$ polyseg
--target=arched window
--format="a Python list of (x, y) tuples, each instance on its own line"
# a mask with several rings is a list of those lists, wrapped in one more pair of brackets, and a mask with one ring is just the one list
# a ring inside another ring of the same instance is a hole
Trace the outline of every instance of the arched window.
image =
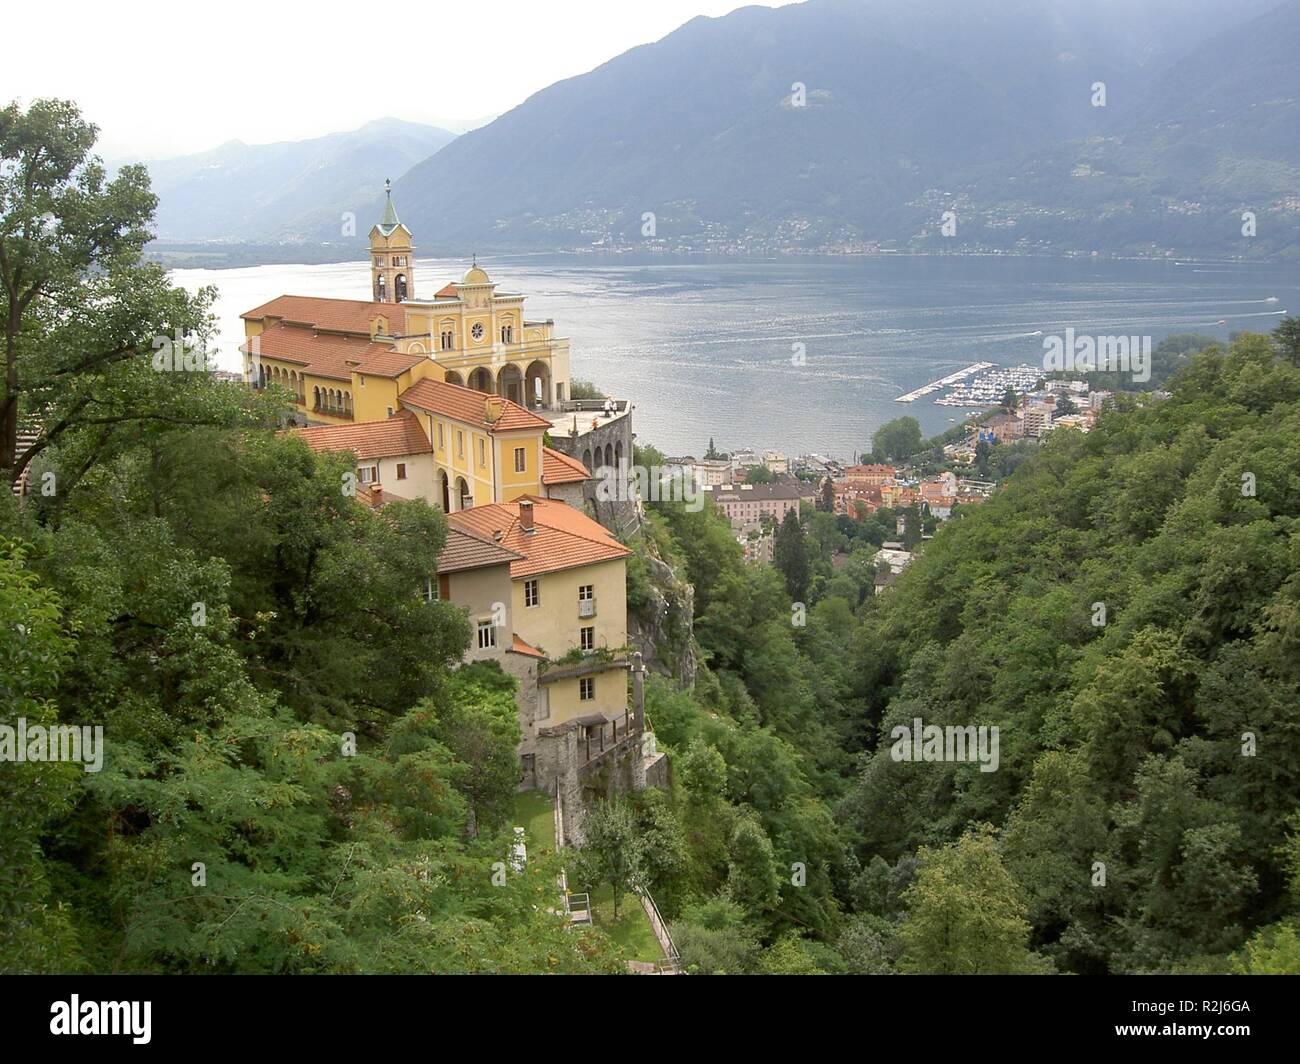
[(501, 325), (501, 343), (508, 344), (513, 342), (513, 326), (509, 323)]
[(313, 406), (314, 410), (319, 411), (321, 408), (321, 390), (317, 385), (313, 389)]
[(400, 303), (407, 298), (407, 280), (405, 274), (398, 274), (395, 278), (395, 284), (394, 291), (395, 301)]

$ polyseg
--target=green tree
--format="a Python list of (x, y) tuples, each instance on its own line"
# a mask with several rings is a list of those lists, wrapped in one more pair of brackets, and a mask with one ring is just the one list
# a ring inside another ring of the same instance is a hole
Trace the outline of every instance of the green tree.
[(687, 908), (679, 920), (672, 922), (671, 932), (685, 971), (695, 974), (744, 974), (752, 969), (761, 947), (757, 936), (747, 922), (744, 910), (733, 901), (724, 897), (714, 897)]
[(911, 974), (1030, 974), (1044, 970), (1042, 963), (1028, 948), (1030, 928), (1020, 888), (1003, 866), (993, 830), (987, 824), (962, 836), (959, 840), (936, 850), (924, 847), (919, 851), (920, 865), (915, 882), (904, 895), (909, 911), (899, 933), (902, 945), (900, 971)]
[(448, 748), (462, 767), (456, 778), (456, 788), (466, 797), (468, 817), (467, 830), (471, 838), (483, 830), (496, 831), (505, 826), (514, 809), (515, 788), (522, 776), (516, 751), (521, 738), (514, 694), (515, 682), (494, 663), (476, 663), (457, 670), (449, 680), (447, 693), (421, 705), (428, 714), (428, 733)]
[(780, 880), (776, 867), (772, 844), (763, 828), (757, 821), (742, 817), (736, 823), (730, 842), (728, 866), (728, 892), (747, 912), (756, 916), (775, 905), (780, 892)]
[[(36, 457), (73, 436), (90, 453), (105, 449), (122, 433), (152, 422), (198, 424), (229, 419), (229, 412), (175, 401), (178, 388), (152, 369), (156, 338), (203, 337), (210, 293), (194, 297), (169, 284), (162, 268), (140, 261), (155, 203), (143, 165), (123, 166), (111, 181), (101, 161), (90, 153), (97, 133), (72, 103), (38, 98), (25, 112), (15, 103), (0, 111), (0, 327), (3, 331), (4, 379), (0, 400), (0, 467), (15, 481)], [(35, 430), (35, 441), (17, 450), (20, 423)], [(70, 469), (62, 479), (66, 490), (76, 475)], [(165, 376), (203, 377), (185, 372)]]
[[(10, 973), (58, 973), (76, 969), (81, 963), (68, 908), (50, 887), (39, 838), (70, 810), (81, 793), (82, 766), (69, 763), (17, 760), (16, 744), (20, 717), (29, 731), (60, 726), (58, 708), (53, 698), (59, 676), (75, 646), (64, 631), (60, 601), (24, 564), (25, 551), (17, 545), (0, 540), (0, 727), (6, 729), (4, 760), (0, 762), (0, 818), (6, 827), (0, 834), (0, 969)], [(73, 719), (74, 726), (91, 722)]]
[(630, 805), (625, 801), (598, 801), (585, 817), (583, 828), (585, 840), (578, 852), (575, 864), (580, 881), (594, 885), (607, 885), (612, 889), (614, 920), (618, 920), (619, 903), (622, 895), (644, 885), (646, 878), (646, 844)]
[(787, 592), (794, 602), (807, 602), (809, 581), (811, 577), (811, 564), (804, 529), (798, 514), (791, 508), (786, 513), (775, 534), (774, 543), (774, 563), (783, 575)]
[(1281, 350), (1283, 356), (1293, 366), (1300, 367), (1300, 318), (1294, 317), (1286, 317), (1273, 331), (1273, 338)]
[(886, 423), (880, 427), (872, 437), (873, 455), (881, 459), (904, 460), (920, 452), (922, 445), (922, 435), (919, 423), (915, 417), (905, 416)]

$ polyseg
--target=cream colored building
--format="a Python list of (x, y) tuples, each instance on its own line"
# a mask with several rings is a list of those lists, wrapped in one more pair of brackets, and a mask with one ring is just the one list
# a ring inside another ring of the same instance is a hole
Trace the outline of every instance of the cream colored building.
[[(630, 552), (597, 523), (561, 501), (527, 498), (508, 503), (477, 507), (449, 515), (452, 527), (519, 555), (509, 563), (511, 592), (507, 610), (514, 649), (544, 656), (547, 664), (538, 674), (536, 721), (539, 726), (553, 726), (570, 720), (603, 717), (606, 721), (622, 720), (627, 712), (627, 648), (626, 559)], [(459, 601), (454, 588), (448, 589), (452, 601)]]

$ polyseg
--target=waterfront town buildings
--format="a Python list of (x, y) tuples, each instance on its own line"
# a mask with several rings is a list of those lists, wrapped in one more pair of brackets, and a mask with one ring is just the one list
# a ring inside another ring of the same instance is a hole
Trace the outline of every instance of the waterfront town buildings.
[(722, 485), (712, 488), (706, 486), (704, 490), (719, 512), (735, 523), (757, 522), (766, 516), (779, 525), (789, 510), (799, 513), (802, 491), (789, 483), (771, 483)]

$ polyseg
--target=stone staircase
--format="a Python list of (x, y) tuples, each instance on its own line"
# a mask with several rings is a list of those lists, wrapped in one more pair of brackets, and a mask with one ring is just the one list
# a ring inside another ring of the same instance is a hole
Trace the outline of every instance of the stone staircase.
[[(20, 427), (17, 437), (16, 455), (20, 456), (35, 443), (39, 436), (39, 430), (33, 426)], [(23, 498), (27, 493), (30, 470), (30, 464), (10, 487), (16, 497)]]

